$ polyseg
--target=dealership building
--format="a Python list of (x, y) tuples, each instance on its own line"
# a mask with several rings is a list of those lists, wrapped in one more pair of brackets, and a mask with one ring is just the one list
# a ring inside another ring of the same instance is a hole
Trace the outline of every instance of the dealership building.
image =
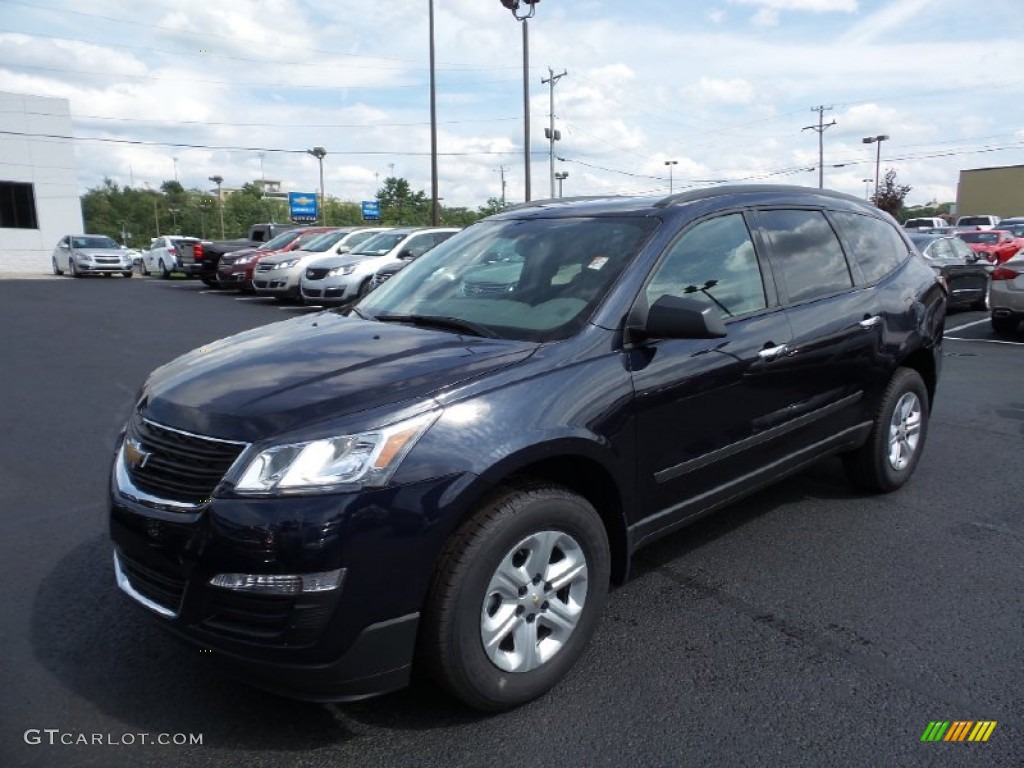
[(1014, 216), (1024, 216), (1024, 165), (1016, 165), (965, 170), (960, 171), (957, 193), (956, 210), (957, 215), (979, 215), (990, 214), (1004, 218)]
[(69, 100), (0, 92), (0, 278), (11, 273), (42, 273), (50, 271), (52, 252), (58, 240), (66, 234), (83, 232), (83, 223), (80, 199), (77, 186)]

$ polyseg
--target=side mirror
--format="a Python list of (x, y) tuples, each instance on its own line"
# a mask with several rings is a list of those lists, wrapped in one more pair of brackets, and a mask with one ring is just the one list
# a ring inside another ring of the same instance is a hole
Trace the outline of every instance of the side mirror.
[(397, 254), (397, 258), (403, 260), (410, 260), (416, 257), (414, 255), (410, 250), (406, 249), (401, 251)]
[(351, 246), (347, 245), (340, 245), (335, 249), (335, 253), (340, 255), (341, 254), (347, 253), (351, 251)]
[(626, 325), (630, 334), (642, 338), (659, 338), (701, 339), (720, 338), (727, 336), (725, 324), (718, 310), (713, 306), (702, 301), (665, 294), (658, 299), (645, 311), (635, 312)]

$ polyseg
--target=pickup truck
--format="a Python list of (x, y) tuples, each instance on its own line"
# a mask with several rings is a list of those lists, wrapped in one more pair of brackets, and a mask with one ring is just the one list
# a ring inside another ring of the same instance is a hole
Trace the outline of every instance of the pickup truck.
[(202, 242), (203, 261), (200, 276), (204, 284), (210, 287), (218, 287), (217, 271), (220, 260), (224, 254), (243, 249), (257, 247), (283, 232), (296, 226), (292, 224), (268, 223), (252, 224), (249, 229), (248, 237), (221, 241), (206, 241)]

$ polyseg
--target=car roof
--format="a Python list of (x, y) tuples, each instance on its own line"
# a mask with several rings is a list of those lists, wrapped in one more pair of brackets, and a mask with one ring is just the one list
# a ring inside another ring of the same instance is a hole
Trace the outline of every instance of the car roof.
[(510, 207), (491, 218), (544, 217), (554, 215), (607, 215), (637, 213), (655, 214), (661, 210), (708, 200), (733, 197), (736, 204), (750, 204), (783, 202), (804, 203), (815, 201), (822, 203), (842, 203), (844, 207), (852, 207), (858, 210), (878, 210), (858, 197), (831, 190), (790, 185), (738, 184), (725, 184), (696, 189), (665, 196), (589, 196), (538, 200)]

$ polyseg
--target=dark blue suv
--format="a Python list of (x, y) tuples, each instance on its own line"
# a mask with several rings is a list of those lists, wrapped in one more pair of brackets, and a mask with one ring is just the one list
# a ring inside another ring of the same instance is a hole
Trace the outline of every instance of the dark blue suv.
[(111, 481), (111, 528), (118, 585), (167, 627), (205, 648), (256, 685), (304, 699), (341, 701), (404, 687), (417, 664), (469, 706), (494, 711), (524, 703), (551, 688), (578, 660), (599, 619), (609, 586), (626, 578), (636, 549), (828, 455), (842, 455), (852, 480), (866, 491), (891, 492), (906, 483), (921, 456), (939, 371), (946, 296), (936, 277), (890, 217), (850, 196), (799, 187), (725, 186), (660, 198), (612, 198), (546, 201), (511, 209), (473, 225), (418, 259), (351, 308), (288, 320), (212, 343), (157, 369), (147, 381), (116, 449)]

